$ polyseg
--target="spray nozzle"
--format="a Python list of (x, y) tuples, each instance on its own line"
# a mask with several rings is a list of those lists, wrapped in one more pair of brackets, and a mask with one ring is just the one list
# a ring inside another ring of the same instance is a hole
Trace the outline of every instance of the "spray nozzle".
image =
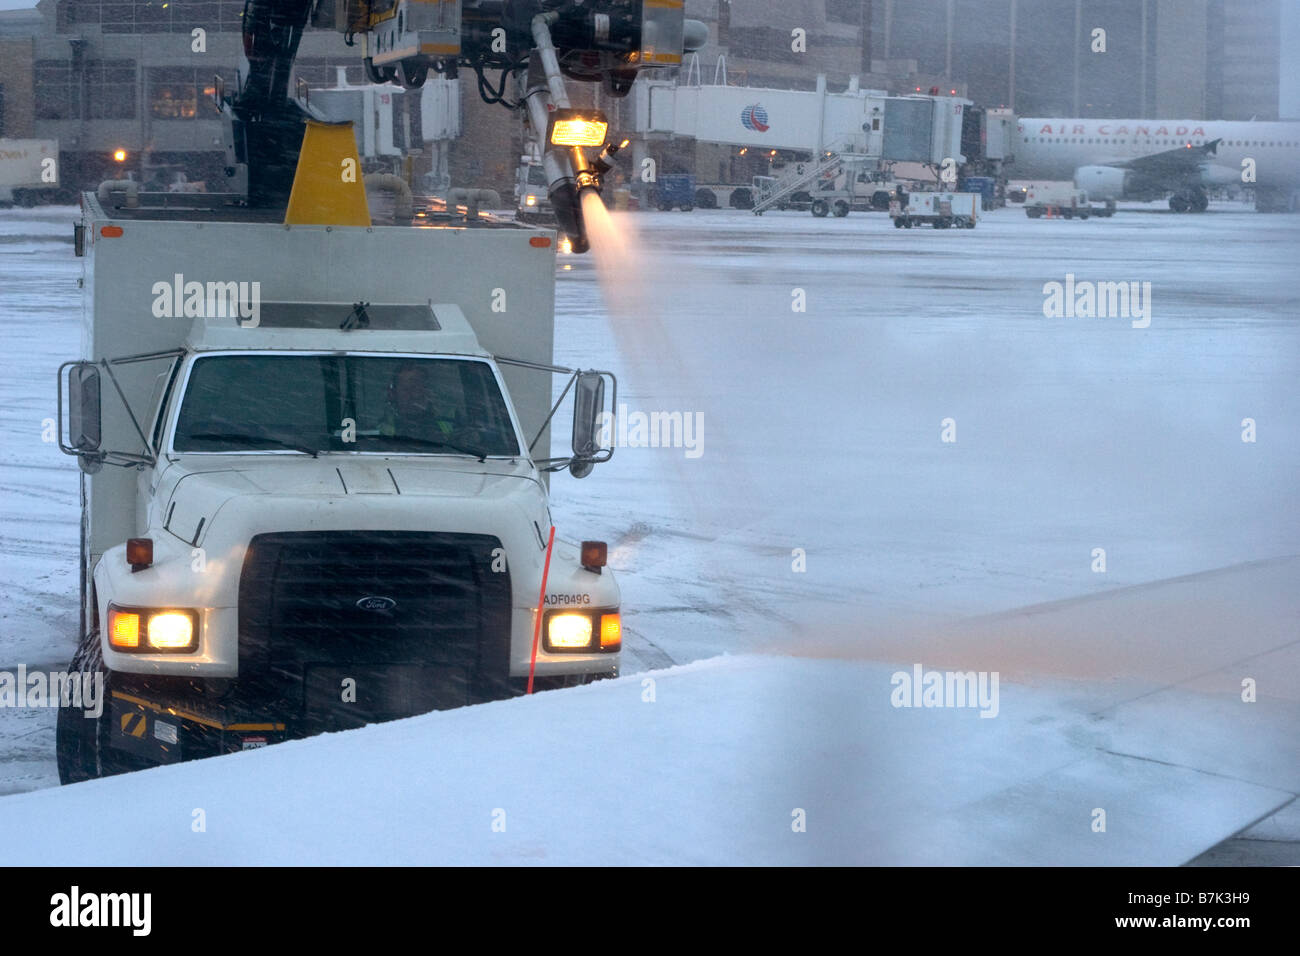
[(569, 159), (574, 170), (573, 179), (562, 183), (551, 190), (550, 198), (560, 227), (570, 241), (572, 253), (580, 254), (589, 250), (585, 219), (582, 208), (582, 196), (589, 191), (598, 196), (601, 186), (601, 176), (612, 168), (615, 155), (629, 143), (625, 138), (621, 142), (608, 144), (594, 161), (589, 160), (581, 147), (571, 147)]
[(596, 171), (597, 175), (602, 175), (612, 168), (614, 159), (619, 151), (628, 145), (629, 140), (625, 139), (618, 143), (609, 143), (600, 154), (592, 165), (592, 168)]
[(590, 246), (587, 236), (581, 205), (581, 189), (576, 182), (571, 180), (554, 186), (550, 192), (550, 198), (560, 231), (569, 239), (572, 253), (581, 254), (587, 252)]

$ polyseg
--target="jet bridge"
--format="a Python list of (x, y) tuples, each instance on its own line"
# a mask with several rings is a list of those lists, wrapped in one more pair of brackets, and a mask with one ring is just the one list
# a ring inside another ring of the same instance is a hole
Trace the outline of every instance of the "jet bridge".
[(689, 137), (700, 141), (753, 148), (803, 151), (818, 155), (831, 151), (857, 162), (899, 161), (938, 165), (950, 157), (958, 166), (965, 162), (962, 147), (963, 116), (973, 103), (965, 98), (933, 95), (892, 96), (882, 91), (859, 89), (855, 78), (843, 92), (830, 92), (822, 76), (815, 91), (781, 90), (713, 84), (680, 85), (671, 81), (643, 79), (636, 87), (636, 131), (646, 138)]

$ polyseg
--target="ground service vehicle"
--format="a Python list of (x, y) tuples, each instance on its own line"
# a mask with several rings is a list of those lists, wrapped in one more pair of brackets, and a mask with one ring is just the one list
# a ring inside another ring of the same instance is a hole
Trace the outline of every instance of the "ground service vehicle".
[(908, 228), (928, 224), (937, 229), (956, 228), (974, 229), (978, 221), (981, 199), (978, 193), (929, 192), (905, 193), (906, 206), (901, 199), (895, 198), (890, 205), (890, 215), (896, 228)]
[[(187, 194), (141, 192), (134, 183), (107, 183), (83, 198), (75, 246), (84, 263), (83, 356), (60, 367), (60, 448), (76, 456), (82, 472), (81, 639), (71, 670), (104, 677), (107, 706), (98, 720), (61, 707), (56, 737), (60, 778), (65, 783), (147, 766), (259, 747), (276, 741), (616, 675), (621, 645), (618, 591), (601, 542), (558, 539), (548, 506), (549, 473), (566, 468), (580, 478), (613, 453), (599, 444), (602, 411), (617, 399), (612, 375), (553, 366), (556, 234), (426, 201), (404, 222), (372, 223), (363, 183), (336, 175), (357, 153), (351, 126), (326, 124), (269, 100), (257, 111), (250, 85), (286, 75), (292, 48), (257, 59), (263, 35), (246, 41), (253, 54), (244, 87), (225, 107), (245, 116), (237, 152), (244, 192)], [(594, 160), (583, 149), (605, 146), (601, 117), (568, 110), (550, 31), (565, 37), (565, 14), (584, 20), (597, 7), (540, 3), (531, 22), (530, 109), (553, 118), (545, 168), (573, 174), (550, 182), (572, 206), (566, 225), (586, 248), (580, 205), (612, 151)], [(571, 394), (573, 453), (550, 458), (549, 425)], [(302, 144), (289, 155), (271, 148), (266, 118), (278, 116), (277, 136), (301, 119)], [(560, 400), (552, 404), (552, 374), (569, 377)], [(265, 22), (266, 11), (248, 10), (244, 25)], [(292, 160), (292, 177), (264, 168)], [(634, 21), (641, 5), (619, 3)]]
[(59, 148), (57, 140), (9, 139), (0, 138), (0, 202), (28, 206), (53, 197), (59, 184), (58, 167)]
[(1070, 183), (1030, 184), (1026, 189), (1024, 204), (1026, 215), (1031, 218), (1054, 217), (1069, 219), (1076, 218), (1085, 220), (1092, 216), (1111, 217), (1115, 210), (1115, 203), (1112, 199), (1103, 205), (1090, 204), (1088, 193)]
[(669, 211), (676, 208), (686, 213), (693, 210), (696, 200), (696, 181), (694, 176), (689, 174), (666, 174), (659, 176), (654, 186), (651, 201), (659, 211)]
[(555, 216), (548, 197), (546, 173), (539, 158), (526, 153), (521, 158), (520, 164), (517, 169), (515, 193), (516, 203), (516, 219), (521, 222), (554, 224)]
[(989, 211), (998, 207), (999, 202), (997, 188), (998, 182), (995, 177), (987, 176), (964, 176), (958, 180), (958, 189), (962, 192), (973, 192), (981, 194), (981, 211)]

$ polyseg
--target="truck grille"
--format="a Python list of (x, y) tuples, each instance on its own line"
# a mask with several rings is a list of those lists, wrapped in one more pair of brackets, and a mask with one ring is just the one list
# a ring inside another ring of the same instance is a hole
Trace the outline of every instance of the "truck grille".
[(493, 571), (493, 550), (501, 548), (498, 538), (485, 535), (415, 532), (329, 531), (263, 534), (253, 538), (243, 565), (239, 598), (240, 696), (253, 695), (305, 733), (342, 728), (510, 696), (508, 680), (511, 614), (511, 585), (509, 571)]

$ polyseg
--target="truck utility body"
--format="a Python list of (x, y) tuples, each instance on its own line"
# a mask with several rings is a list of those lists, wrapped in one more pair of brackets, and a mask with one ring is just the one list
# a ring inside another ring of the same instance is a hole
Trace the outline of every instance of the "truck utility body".
[[(598, 543), (552, 542), (547, 472), (568, 464), (579, 477), (611, 453), (593, 442), (608, 374), (553, 367), (555, 233), (505, 224), (346, 227), (278, 224), (255, 212), (108, 208), (87, 193), (77, 242), (84, 255), (83, 357), (60, 371), (67, 383), (68, 433), (61, 443), (82, 465), (82, 640), (73, 669), (105, 675), (108, 706), (99, 722), (65, 708), (59, 715), (59, 763), (64, 781), (264, 745), (268, 742), (520, 694), (534, 672), (540, 687), (555, 687), (618, 674), (619, 591)], [(548, 459), (554, 372), (569, 374), (575, 409), (573, 458)]]
[(948, 228), (961, 228), (974, 229), (977, 225), (982, 196), (978, 193), (948, 192), (919, 192), (906, 194), (905, 201), (895, 197), (890, 204), (890, 214), (896, 228), (907, 228), (928, 224), (937, 229)]
[(57, 140), (13, 139), (0, 138), (0, 204), (35, 205), (40, 199), (54, 195), (59, 184), (58, 169), (59, 146)]
[(1085, 220), (1092, 216), (1108, 218), (1114, 214), (1116, 206), (1113, 200), (1097, 206), (1091, 203), (1087, 191), (1076, 187), (1070, 182), (1030, 183), (1025, 189), (1024, 205), (1026, 214), (1029, 218), (1056, 217), (1068, 219), (1077, 218)]

